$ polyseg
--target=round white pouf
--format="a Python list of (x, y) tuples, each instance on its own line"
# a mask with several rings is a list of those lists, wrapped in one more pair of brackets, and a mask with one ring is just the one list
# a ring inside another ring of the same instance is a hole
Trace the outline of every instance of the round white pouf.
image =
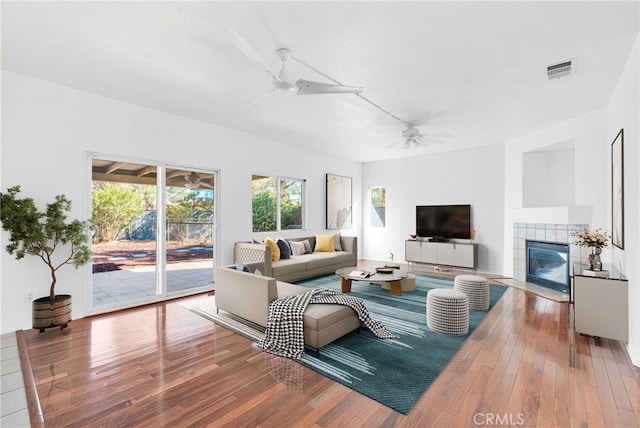
[(473, 310), (488, 310), (490, 301), (490, 292), (488, 280), (486, 278), (474, 275), (457, 275), (454, 280), (454, 289), (462, 292), (467, 295), (469, 303), (469, 308)]
[(430, 330), (449, 335), (464, 335), (468, 333), (469, 327), (469, 306), (467, 297), (464, 293), (451, 289), (432, 289), (427, 293), (426, 310), (427, 325)]

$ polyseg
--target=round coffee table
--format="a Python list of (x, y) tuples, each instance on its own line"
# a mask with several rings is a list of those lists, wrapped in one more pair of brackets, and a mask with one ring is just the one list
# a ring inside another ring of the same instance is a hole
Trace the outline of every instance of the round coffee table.
[[(408, 273), (399, 269), (393, 269), (388, 273), (377, 273), (375, 268), (354, 266), (338, 269), (335, 273), (341, 276), (341, 290), (343, 293), (347, 293), (351, 291), (351, 287), (352, 281), (363, 281), (373, 283), (389, 283), (391, 294), (398, 296), (402, 295), (401, 282), (402, 279), (407, 277)], [(367, 275), (358, 275), (361, 273), (365, 273)]]

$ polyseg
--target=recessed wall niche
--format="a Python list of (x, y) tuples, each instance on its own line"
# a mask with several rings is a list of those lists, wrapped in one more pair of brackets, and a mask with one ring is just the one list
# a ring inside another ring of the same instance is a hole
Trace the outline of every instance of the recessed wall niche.
[(575, 156), (574, 139), (544, 147), (523, 153), (523, 207), (544, 207), (573, 206), (575, 202), (574, 192), (575, 188)]

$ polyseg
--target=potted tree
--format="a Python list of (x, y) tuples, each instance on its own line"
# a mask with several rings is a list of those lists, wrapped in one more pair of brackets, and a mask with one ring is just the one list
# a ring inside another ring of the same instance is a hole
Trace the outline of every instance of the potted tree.
[(26, 255), (38, 256), (50, 269), (51, 281), (49, 296), (39, 298), (33, 301), (33, 327), (43, 333), (47, 328), (60, 326), (63, 330), (71, 319), (71, 295), (55, 295), (56, 273), (63, 265), (71, 264), (77, 268), (87, 263), (92, 256), (87, 244), (88, 238), (87, 233), (88, 223), (79, 220), (67, 221), (67, 214), (71, 207), (71, 202), (63, 195), (56, 196), (54, 202), (47, 204), (44, 212), (37, 208), (32, 198), (19, 198), (20, 186), (9, 187), (5, 193), (0, 193), (0, 219), (3, 229), (10, 234), (6, 251), (18, 260), (22, 259)]

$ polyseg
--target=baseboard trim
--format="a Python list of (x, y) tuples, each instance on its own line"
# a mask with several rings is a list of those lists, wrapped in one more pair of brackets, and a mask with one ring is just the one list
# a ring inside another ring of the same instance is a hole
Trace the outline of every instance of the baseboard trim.
[(634, 348), (627, 342), (626, 345), (626, 350), (632, 364), (637, 367), (640, 368), (640, 352), (634, 352), (637, 350)]

